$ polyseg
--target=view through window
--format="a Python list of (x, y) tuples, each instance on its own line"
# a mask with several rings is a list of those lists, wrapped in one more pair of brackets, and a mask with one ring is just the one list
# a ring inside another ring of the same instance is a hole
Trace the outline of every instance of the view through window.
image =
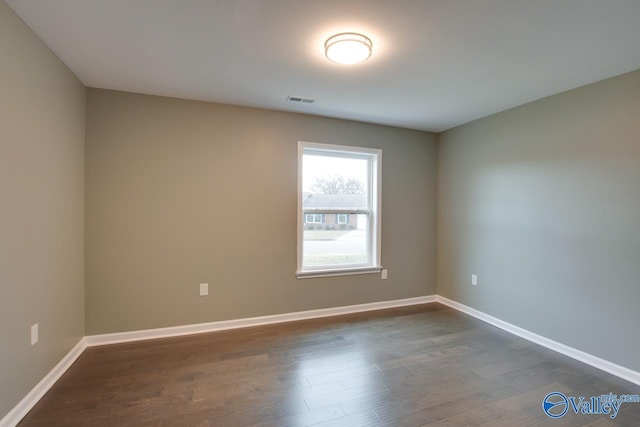
[(299, 204), (301, 222), (299, 231), (299, 273), (305, 271), (355, 269), (379, 266), (378, 228), (379, 222), (378, 214), (379, 190), (378, 178), (379, 150), (319, 144), (301, 143), (300, 187)]

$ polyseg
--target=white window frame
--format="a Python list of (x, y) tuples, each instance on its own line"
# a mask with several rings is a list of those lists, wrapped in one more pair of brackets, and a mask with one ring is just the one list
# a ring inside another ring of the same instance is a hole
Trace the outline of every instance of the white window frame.
[[(306, 224), (324, 224), (324, 219), (323, 214), (305, 213), (304, 222)], [(307, 221), (307, 216), (312, 216), (312, 221)], [(320, 217), (320, 221), (316, 221), (316, 217)]]
[[(336, 224), (340, 225), (344, 225), (349, 224), (349, 213), (339, 213), (334, 215), (336, 215)], [(341, 217), (345, 218), (344, 219), (344, 221), (341, 221)]]
[[(331, 276), (378, 273), (382, 270), (381, 261), (381, 206), (382, 150), (378, 149), (298, 141), (298, 192), (297, 215), (297, 268), (296, 275), (298, 279)], [(351, 209), (343, 211), (339, 210), (331, 211), (323, 210), (323, 213), (348, 214), (359, 214), (366, 213), (369, 221), (368, 227), (367, 248), (369, 262), (361, 265), (333, 266), (306, 268), (302, 267), (303, 255), (304, 222), (303, 197), (303, 175), (302, 166), (304, 152), (315, 152), (319, 154), (346, 158), (350, 157), (367, 159), (369, 163), (367, 192), (369, 209), (364, 211)]]

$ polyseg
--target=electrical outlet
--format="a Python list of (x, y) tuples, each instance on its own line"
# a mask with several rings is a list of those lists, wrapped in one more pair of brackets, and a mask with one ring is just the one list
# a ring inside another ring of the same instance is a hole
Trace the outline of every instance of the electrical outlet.
[(388, 271), (387, 269), (383, 269), (381, 272), (381, 279), (383, 280), (387, 280), (388, 276)]
[(31, 326), (31, 344), (32, 346), (36, 344), (38, 342), (39, 338), (39, 333), (38, 328), (39, 330), (39, 324), (37, 323)]
[(476, 274), (472, 274), (471, 279), (471, 284), (475, 286), (479, 285), (478, 284), (478, 276)]
[(208, 283), (202, 283), (198, 286), (200, 286), (200, 296), (207, 296), (209, 293), (208, 287)]

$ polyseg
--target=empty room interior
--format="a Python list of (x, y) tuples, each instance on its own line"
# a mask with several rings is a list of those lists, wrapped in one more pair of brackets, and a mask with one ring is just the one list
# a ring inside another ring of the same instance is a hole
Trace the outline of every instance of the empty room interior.
[(395, 0), (188, 0), (2, 0), (0, 8), (0, 426), (517, 426), (540, 425), (640, 426), (640, 3), (636, 0)]

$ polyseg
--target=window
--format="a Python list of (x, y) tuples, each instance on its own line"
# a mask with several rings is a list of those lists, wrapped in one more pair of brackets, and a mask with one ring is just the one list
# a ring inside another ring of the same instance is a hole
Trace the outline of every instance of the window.
[(337, 224), (348, 224), (349, 220), (349, 214), (336, 214), (336, 220)]
[(372, 273), (381, 271), (380, 256), (380, 201), (381, 150), (366, 148), (299, 142), (298, 211), (298, 255), (297, 278), (352, 274)]
[(305, 214), (305, 223), (310, 224), (321, 224), (324, 222), (323, 219), (323, 215), (321, 214)]

